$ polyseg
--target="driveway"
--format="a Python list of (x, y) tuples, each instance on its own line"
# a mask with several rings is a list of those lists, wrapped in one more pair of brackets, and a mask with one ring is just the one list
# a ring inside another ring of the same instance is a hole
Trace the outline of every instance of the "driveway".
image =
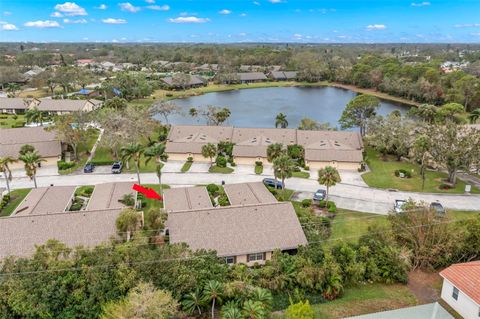
[(162, 173), (175, 173), (181, 172), (181, 169), (185, 162), (181, 161), (169, 161), (167, 162), (166, 162), (162, 169)]

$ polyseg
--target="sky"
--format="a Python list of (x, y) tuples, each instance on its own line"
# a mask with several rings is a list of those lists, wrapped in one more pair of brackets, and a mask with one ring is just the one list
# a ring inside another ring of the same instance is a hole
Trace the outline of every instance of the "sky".
[(397, 42), (406, 43), (451, 42), (480, 43), (480, 0), (325, 0), (231, 0), (227, 1), (211, 0), (77, 0), (68, 1), (42, 0), (0, 0), (0, 42), (152, 42), (211, 42), (215, 43), (250, 42), (346, 43), (386, 43)]

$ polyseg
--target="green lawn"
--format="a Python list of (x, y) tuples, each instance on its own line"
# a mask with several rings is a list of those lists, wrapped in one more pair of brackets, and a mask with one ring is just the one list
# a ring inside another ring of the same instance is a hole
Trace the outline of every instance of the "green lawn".
[(310, 178), (310, 173), (302, 171), (298, 172), (294, 172), (292, 173), (292, 177), (301, 178), (307, 179)]
[[(163, 208), (163, 201), (161, 201), (154, 199), (149, 199), (145, 198), (144, 201), (146, 204), (144, 208), (142, 209), (146, 212), (152, 209), (159, 209)], [(149, 188), (153, 188), (159, 195), (160, 193), (160, 185), (156, 184), (143, 184), (142, 186)], [(162, 188), (163, 190), (171, 188), (169, 187), (171, 186), (165, 184), (162, 184)]]
[(191, 167), (193, 163), (192, 161), (188, 161), (184, 163), (181, 169), (181, 172), (184, 173), (190, 170)]
[[(109, 149), (104, 147), (98, 147), (93, 158), (93, 162), (99, 165), (111, 165), (115, 160)], [(154, 159), (150, 160), (146, 165), (146, 159), (143, 155), (140, 160), (140, 173), (155, 172), (156, 170), (156, 163)], [(123, 172), (135, 173), (135, 166), (133, 160), (130, 160), (128, 164), (129, 164), (129, 168), (127, 170), (127, 166), (124, 162)], [(161, 164), (162, 168), (165, 164)]]
[(11, 199), (9, 203), (0, 211), (0, 217), (9, 216), (10, 216), (19, 204), (20, 204), (30, 191), (32, 189), (17, 189), (11, 191)]
[(220, 167), (215, 165), (211, 167), (210, 166), (209, 171), (210, 173), (214, 173), (229, 174), (233, 172), (234, 170), (233, 168), (227, 167)]
[(353, 211), (338, 209), (336, 216), (332, 221), (332, 232), (329, 240), (333, 245), (339, 238), (345, 238), (350, 241), (357, 241), (359, 237), (367, 233), (369, 227), (375, 225), (387, 225), (387, 216)]
[[(362, 177), (367, 184), (372, 187), (387, 189), (396, 189), (404, 191), (422, 192), (421, 186), (422, 182), (419, 165), (401, 161), (396, 161), (393, 157), (388, 157), (386, 161), (381, 160), (379, 153), (371, 149), (367, 149), (367, 158), (366, 160), (371, 171), (362, 175)], [(424, 192), (435, 193), (452, 193), (459, 194), (464, 193), (465, 185), (463, 181), (457, 180), (457, 187), (447, 190), (438, 189), (443, 179), (447, 178), (447, 174), (442, 172), (427, 171), (426, 176)], [(412, 178), (404, 178), (396, 177), (394, 172), (399, 169), (403, 169), (412, 172)], [(479, 189), (472, 187), (472, 193), (480, 193)]]
[(259, 175), (263, 173), (263, 165), (255, 165), (255, 174)]
[[(21, 114), (17, 115), (17, 119), (14, 119), (14, 115), (0, 114), (0, 124), (0, 128), (12, 128), (18, 126), (23, 126), (25, 123), (25, 119), (23, 114)], [(5, 118), (2, 117), (7, 117)]]
[(380, 284), (368, 284), (366, 285), (360, 285), (356, 287), (347, 288), (343, 297), (327, 303), (313, 305), (316, 319), (334, 319), (347, 317), (388, 310), (417, 305), (417, 301), (414, 295), (412, 294), (407, 286), (399, 284), (392, 285)]

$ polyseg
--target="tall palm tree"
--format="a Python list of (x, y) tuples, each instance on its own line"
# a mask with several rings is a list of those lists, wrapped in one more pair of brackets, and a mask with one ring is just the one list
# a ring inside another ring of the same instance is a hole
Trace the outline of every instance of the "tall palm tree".
[(218, 150), (216, 145), (211, 143), (209, 143), (207, 144), (202, 146), (201, 152), (203, 157), (211, 159), (210, 160), (210, 167), (214, 166), (213, 165), (213, 159), (217, 154)]
[(275, 173), (282, 181), (283, 191), (285, 191), (285, 179), (291, 177), (294, 170), (296, 166), (296, 161), (291, 158), (286, 154), (282, 154), (274, 160), (273, 164)]
[(121, 152), (122, 156), (122, 160), (127, 162), (131, 160), (134, 162), (137, 176), (138, 184), (141, 184), (140, 177), (139, 169), (140, 165), (140, 161), (141, 157), (144, 152), (144, 147), (142, 144), (138, 143), (130, 143), (123, 147), (122, 146)]
[(204, 288), (203, 295), (203, 300), (206, 302), (211, 302), (212, 306), (211, 307), (211, 315), (212, 319), (214, 319), (214, 315), (215, 305), (218, 301), (219, 304), (222, 300), (223, 294), (223, 287), (222, 283), (219, 282), (214, 280), (209, 280), (206, 284)]
[(328, 204), (329, 192), (329, 188), (336, 185), (336, 184), (341, 182), (341, 178), (339, 173), (337, 169), (331, 166), (327, 166), (324, 168), (319, 170), (318, 173), (318, 180), (319, 184), (326, 186), (326, 201)]
[(6, 181), (6, 185), (8, 193), (10, 194), (10, 187), (9, 183), (12, 179), (12, 174), (9, 165), (14, 163), (18, 161), (12, 157), (8, 156), (4, 156), (6, 157), (0, 157), (0, 173), (3, 173)]
[(190, 292), (190, 293), (186, 295), (181, 303), (182, 303), (183, 308), (187, 313), (192, 314), (193, 314), (196, 310), (201, 317), (202, 313), (202, 309), (204, 302), (203, 304), (202, 295), (200, 289), (197, 288), (194, 292)]
[(29, 176), (32, 181), (33, 179), (35, 188), (37, 188), (37, 184), (36, 179), (37, 168), (41, 162), (46, 161), (35, 151), (33, 152), (28, 152), (22, 155), (21, 154), (19, 158), (23, 163), (24, 161), (24, 165), (27, 176)]
[(256, 319), (265, 318), (267, 313), (261, 302), (257, 301), (248, 300), (244, 303), (243, 308), (243, 313), (245, 318), (250, 319)]
[(283, 128), (287, 128), (288, 126), (287, 116), (285, 114), (281, 113), (280, 113), (276, 116), (275, 121), (275, 127), (278, 128), (278, 127)]
[(474, 110), (469, 114), (468, 118), (470, 122), (470, 124), (475, 124), (480, 118), (480, 108), (478, 108)]
[(156, 172), (160, 187), (160, 193), (163, 198), (162, 184), (161, 181), (161, 171), (163, 164), (162, 162), (167, 160), (168, 156), (165, 152), (165, 144), (157, 143), (145, 149), (144, 154), (146, 158), (145, 164), (147, 165), (151, 159), (155, 159), (156, 163)]
[[(267, 148), (267, 161), (271, 163), (273, 163), (274, 160), (281, 155), (285, 153), (285, 151), (282, 143), (274, 143), (274, 144), (270, 144)], [(276, 174), (274, 169), (274, 174), (275, 182), (277, 181), (278, 178)], [(276, 183), (275, 183), (275, 190), (277, 187), (277, 183)]]

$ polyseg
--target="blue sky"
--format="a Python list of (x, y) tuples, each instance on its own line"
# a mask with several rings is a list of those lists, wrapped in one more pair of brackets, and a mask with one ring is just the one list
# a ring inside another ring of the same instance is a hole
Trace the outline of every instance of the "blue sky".
[(459, 42), (480, 43), (480, 0), (333, 0), (328, 1), (298, 0), (232, 0), (228, 1), (208, 0), (75, 0), (68, 1), (36, 0), (0, 0), (0, 41), (73, 42), (318, 42), (322, 43), (349, 42)]

